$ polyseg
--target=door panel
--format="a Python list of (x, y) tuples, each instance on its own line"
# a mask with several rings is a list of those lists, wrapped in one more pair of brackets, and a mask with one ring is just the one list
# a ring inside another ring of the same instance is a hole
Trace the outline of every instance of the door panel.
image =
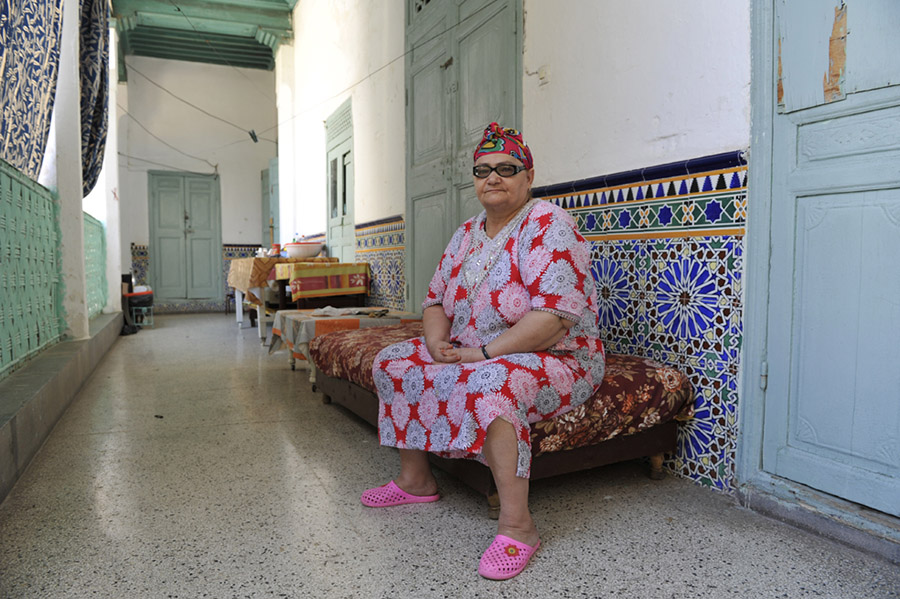
[(352, 146), (352, 140), (348, 139), (327, 152), (328, 185), (328, 226), (327, 235), (329, 252), (332, 257), (337, 257), (343, 262), (355, 262), (355, 227), (353, 211), (354, 200)]
[(416, 223), (416, 231), (411, 240), (411, 254), (413, 261), (413, 270), (420, 273), (425, 277), (424, 284), (410, 290), (412, 310), (419, 311), (426, 295), (429, 282), (435, 271), (446, 244), (435, 243), (435, 239), (444, 239), (449, 206), (446, 193), (439, 192), (433, 195), (416, 199), (413, 204), (412, 220)]
[(159, 300), (208, 298), (220, 300), (223, 296), (222, 280), (221, 221), (217, 178), (169, 172), (150, 172), (149, 176), (150, 186), (150, 253), (151, 271), (150, 282), (156, 296)]
[(467, 185), (460, 186), (458, 191), (460, 211), (459, 217), (460, 223), (479, 214), (483, 209), (478, 199), (475, 191), (474, 184), (470, 183)]
[(515, 31), (514, 12), (510, 6), (501, 3), (479, 14), (462, 27), (458, 43), (460, 98), (466, 100), (459, 102), (459, 149), (471, 155), (471, 150), (481, 138), (485, 126), (494, 120), (506, 126), (514, 126), (516, 110), (515, 94), (518, 71), (509, 67), (516, 63), (517, 46), (510, 43), (509, 34)]
[[(900, 388), (900, 369), (894, 367), (895, 355), (877, 341), (881, 336), (877, 323), (898, 326), (896, 309), (878, 296), (899, 297), (900, 285), (889, 277), (878, 293), (866, 293), (869, 281), (878, 281), (900, 254), (900, 227), (890, 219), (891, 210), (900, 210), (897, 191), (879, 191), (801, 198), (798, 205), (797, 264), (800, 275), (794, 291), (795, 307), (794, 395), (796, 409), (791, 415), (789, 446), (888, 476), (900, 459), (896, 438), (892, 444), (888, 430), (879, 426), (880, 421), (899, 423), (900, 403), (887, 400), (880, 390)], [(854, 240), (834, 252), (834, 239)]]
[[(767, 340), (768, 382), (765, 399), (763, 469), (777, 475), (893, 515), (900, 515), (900, 369), (895, 365), (900, 348), (900, 271), (895, 264), (900, 252), (900, 137), (900, 87), (879, 87), (885, 80), (899, 81), (900, 55), (878, 53), (896, 41), (868, 39), (854, 46), (858, 31), (879, 35), (867, 4), (852, 2), (791, 1), (790, 6), (780, 0), (775, 2), (782, 51), (784, 112), (774, 117), (773, 129), (771, 237), (768, 260), (770, 267)], [(826, 13), (838, 24), (843, 10), (847, 29), (855, 33), (841, 41), (849, 58), (854, 52), (866, 52), (865, 60), (879, 68), (856, 80), (848, 67), (839, 93), (823, 93), (822, 70), (814, 81), (805, 72), (819, 68), (815, 48), (831, 48), (833, 57), (835, 28), (812, 26)], [(900, 5), (879, 3), (888, 22), (900, 14)]]
[[(153, 276), (151, 282), (156, 297), (164, 298), (175, 297), (186, 298), (186, 284), (185, 243), (184, 229), (185, 225), (184, 182), (181, 177), (158, 176), (151, 178), (151, 204), (156, 204), (151, 214), (151, 265)], [(158, 252), (154, 252), (154, 246), (158, 248)]]
[(411, 76), (411, 115), (416, 126), (412, 132), (413, 159), (412, 167), (419, 167), (444, 157), (447, 144), (442, 118), (434, 118), (434, 115), (441, 115), (445, 114), (444, 105), (444, 77), (445, 69), (440, 65), (444, 54), (439, 54)]
[(495, 120), (509, 126), (519, 126), (520, 82), (521, 75), (517, 26), (518, 3), (513, 0), (453, 0), (423, 4), (410, 0), (407, 36), (407, 148), (407, 270), (409, 309), (418, 310), (441, 255), (453, 232), (464, 220), (481, 212), (482, 208), (475, 197), (471, 174), (472, 152), (486, 125)]
[[(279, 180), (279, 173), (278, 158), (275, 157), (269, 160), (268, 178), (267, 203), (269, 213), (263, 224), (266, 230), (265, 240), (272, 239), (268, 243), (282, 243), (292, 240), (288, 231), (283, 238), (280, 229), (280, 216), (279, 191), (280, 187)], [(271, 222), (271, 234), (269, 234), (269, 226)]]
[(154, 269), (156, 273), (155, 279), (151, 284), (156, 297), (167, 298), (185, 298), (186, 288), (185, 263), (185, 242), (183, 233), (179, 232), (177, 236), (161, 235), (157, 237), (155, 245), (160, 249), (152, 259), (152, 263), (158, 262), (161, 267)]
[(187, 184), (188, 191), (187, 202), (187, 238), (189, 245), (189, 251), (187, 263), (187, 295), (188, 299), (203, 298), (214, 298), (219, 296), (221, 269), (216, 266), (221, 260), (221, 244), (218, 240), (220, 218), (217, 192), (218, 188), (211, 179), (188, 179)]
[(190, 239), (190, 247), (188, 264), (190, 265), (188, 282), (189, 290), (188, 298), (197, 298), (212, 297), (214, 292), (212, 291), (218, 279), (215, 275), (215, 266), (211, 259), (214, 254), (215, 247), (210, 238)]

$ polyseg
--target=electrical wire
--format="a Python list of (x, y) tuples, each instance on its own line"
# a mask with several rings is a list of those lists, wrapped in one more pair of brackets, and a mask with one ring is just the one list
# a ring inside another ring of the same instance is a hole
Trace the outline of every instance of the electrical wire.
[(460, 22), (450, 26), (421, 42), (380, 67), (369, 73), (361, 79), (342, 90), (320, 101), (319, 102), (293, 114), (289, 117), (282, 121), (281, 120), (274, 126), (259, 132), (259, 134), (264, 134), (283, 125), (308, 112), (341, 96), (390, 66), (427, 44), (456, 28), (461, 26), (469, 20), (477, 16), (483, 11), (487, 9), (491, 5), (485, 5), (461, 20)]
[(218, 176), (217, 170), (211, 173), (207, 173), (198, 171), (186, 171), (181, 167), (171, 165), (164, 163), (158, 162), (144, 158), (129, 155), (122, 152), (118, 152), (119, 156), (127, 158), (131, 160), (136, 160), (148, 163), (156, 166), (160, 166), (181, 172), (186, 172), (191, 174)]
[[(153, 85), (181, 102), (202, 113), (210, 117), (233, 127), (246, 134), (250, 133), (251, 139), (255, 133), (253, 129), (248, 129), (209, 112), (202, 108), (179, 96), (170, 90), (155, 81), (126, 61), (126, 67), (132, 72), (136, 73)], [(277, 145), (277, 141), (262, 137), (257, 138)]]
[[(294, 113), (289, 117), (262, 131), (255, 133), (259, 136), (289, 123), (293, 120), (345, 94), (418, 49), (458, 27), (487, 9), (490, 5), (485, 5), (466, 17), (458, 23), (451, 25), (407, 50), (342, 90), (304, 109)], [(128, 64), (128, 69), (132, 69), (151, 83), (177, 99), (210, 116), (226, 123), (246, 133), (250, 133), (246, 129), (210, 113), (178, 96)], [(262, 93), (244, 73), (229, 63), (208, 40), (203, 40), (221, 57), (224, 62), (250, 81), (261, 94), (268, 99), (274, 101), (271, 97)], [(196, 33), (203, 35), (193, 24), (190, 19), (173, 0), (168, 0), (173, 7), (180, 12)], [(154, 135), (126, 110), (119, 106), (130, 117), (151, 135), (163, 143), (179, 152), (184, 153)], [(243, 138), (214, 148), (211, 153), (247, 141)], [(203, 161), (217, 169), (217, 165), (213, 165), (207, 160), (185, 154), (186, 156)], [(258, 137), (272, 143), (278, 143), (270, 139)]]
[(173, 145), (167, 142), (152, 132), (135, 117), (124, 107), (120, 104), (117, 103), (117, 107), (121, 110), (135, 123), (152, 137), (177, 152), (189, 158), (204, 162), (214, 169), (217, 173), (218, 164), (214, 164), (203, 158), (189, 154), (185, 152)]

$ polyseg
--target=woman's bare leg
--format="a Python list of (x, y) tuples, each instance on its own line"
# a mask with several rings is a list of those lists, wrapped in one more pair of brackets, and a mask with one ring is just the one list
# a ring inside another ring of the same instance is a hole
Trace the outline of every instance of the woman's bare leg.
[(518, 457), (518, 439), (513, 425), (497, 417), (489, 426), (484, 446), (484, 453), (492, 472), (497, 487), (500, 500), (500, 515), (498, 521), (498, 533), (532, 546), (540, 539), (528, 507), (529, 479), (516, 476)]
[(437, 484), (431, 469), (426, 452), (419, 450), (399, 449), (401, 468), (400, 475), (394, 479), (395, 484), (404, 491), (413, 495), (425, 496), (437, 494)]

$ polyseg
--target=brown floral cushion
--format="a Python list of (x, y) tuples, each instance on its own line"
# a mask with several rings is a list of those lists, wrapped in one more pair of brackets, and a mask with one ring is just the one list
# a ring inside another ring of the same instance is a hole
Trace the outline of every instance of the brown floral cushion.
[(600, 389), (587, 402), (560, 416), (533, 424), (532, 429), (532, 453), (536, 456), (541, 454), (597, 444), (619, 435), (626, 436), (672, 419), (687, 420), (693, 416), (692, 386), (686, 376), (678, 370), (647, 358), (635, 356), (608, 353), (604, 378)]
[[(591, 399), (567, 413), (532, 425), (532, 453), (537, 455), (596, 444), (619, 435), (625, 436), (673, 419), (688, 420), (693, 416), (692, 386), (686, 376), (676, 369), (647, 358), (617, 354), (607, 354), (606, 370), (602, 386)], [(348, 380), (374, 393), (375, 389), (371, 368), (377, 353), (387, 345), (423, 335), (422, 322), (335, 332), (313, 338), (309, 345), (311, 358), (319, 371), (328, 376)]]
[(332, 332), (312, 339), (308, 345), (311, 359), (319, 371), (330, 377), (347, 380), (375, 393), (375, 386), (372, 373), (372, 366), (377, 353), (388, 345), (424, 335), (423, 324), (419, 321), (410, 323)]

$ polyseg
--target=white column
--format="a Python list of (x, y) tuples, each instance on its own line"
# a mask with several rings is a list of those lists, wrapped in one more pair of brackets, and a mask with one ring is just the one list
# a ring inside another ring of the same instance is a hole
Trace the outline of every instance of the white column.
[(63, 24), (61, 36), (60, 63), (53, 122), (56, 138), (56, 185), (60, 206), (62, 276), (64, 288), (63, 305), (67, 327), (66, 334), (69, 338), (80, 339), (89, 337), (89, 325), (84, 258), (84, 233), (82, 196), (80, 109), (80, 86), (78, 65), (79, 47), (79, 3), (74, 1), (63, 1)]
[[(104, 192), (106, 204), (106, 240), (107, 244), (106, 261), (106, 274), (108, 289), (108, 301), (104, 313), (121, 311), (121, 276), (124, 272), (122, 263), (120, 218), (118, 192), (118, 147), (117, 98), (118, 83), (117, 56), (117, 35), (114, 27), (109, 29), (108, 124), (103, 170), (105, 174), (105, 185)], [(130, 261), (127, 268), (130, 272)]]

